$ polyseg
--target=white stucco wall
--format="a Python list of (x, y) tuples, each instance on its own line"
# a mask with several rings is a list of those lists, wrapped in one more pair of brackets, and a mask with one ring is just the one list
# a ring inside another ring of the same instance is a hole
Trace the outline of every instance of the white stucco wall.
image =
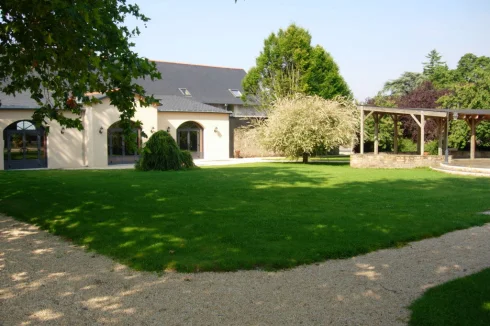
[[(202, 150), (204, 153), (204, 159), (229, 159), (229, 114), (211, 113), (176, 112), (158, 112), (158, 130), (166, 130), (170, 126), (170, 133), (175, 140), (177, 136), (176, 132), (178, 127), (182, 124), (189, 121), (194, 121), (203, 127), (203, 143)], [(217, 132), (214, 132), (215, 128), (217, 128)]]
[[(102, 99), (102, 103), (93, 107), (87, 108), (87, 112), (86, 116), (87, 120), (87, 126), (92, 126), (87, 129), (87, 147), (88, 167), (104, 167), (108, 166), (108, 153), (107, 130), (111, 125), (120, 120), (120, 113), (115, 106), (110, 105), (109, 99)], [(141, 121), (143, 125), (142, 128), (144, 133), (151, 137), (151, 130), (153, 127), (157, 130), (157, 109), (154, 107), (141, 107), (138, 102), (136, 113), (133, 121)], [(102, 133), (99, 132), (102, 126)], [(143, 138), (144, 143), (147, 139)]]
[[(60, 125), (54, 121), (49, 121), (49, 132), (47, 139), (48, 168), (54, 169), (59, 168), (78, 168), (85, 167), (100, 168), (108, 166), (108, 152), (107, 131), (111, 125), (120, 120), (120, 113), (115, 107), (111, 106), (108, 99), (104, 99), (101, 104), (86, 108), (82, 120), (85, 130), (66, 129), (62, 135)], [(170, 126), (170, 133), (176, 140), (176, 129), (182, 124), (188, 121), (194, 121), (203, 127), (202, 140), (202, 149), (205, 159), (227, 159), (229, 155), (229, 115), (216, 113), (166, 112), (158, 112), (155, 107), (138, 107), (133, 121), (140, 120), (143, 124), (143, 130), (149, 137), (152, 135), (151, 130), (166, 130)], [(12, 123), (21, 120), (31, 120), (34, 110), (0, 110), (0, 144), (1, 148), (0, 163), (0, 170), (4, 169), (4, 148), (3, 130)], [(102, 126), (102, 133), (98, 132)], [(143, 138), (143, 143), (148, 139)]]
[[(57, 168), (74, 168), (83, 166), (83, 133), (75, 129), (66, 129), (62, 135), (60, 125), (54, 121), (49, 121), (49, 133), (47, 137), (47, 158), (48, 168), (56, 169)], [(0, 159), (0, 170), (3, 170), (5, 166), (4, 157), (4, 148), (5, 142), (3, 138), (3, 132), (6, 127), (15, 122), (21, 120), (31, 120), (34, 110), (0, 110), (0, 144), (2, 152)]]

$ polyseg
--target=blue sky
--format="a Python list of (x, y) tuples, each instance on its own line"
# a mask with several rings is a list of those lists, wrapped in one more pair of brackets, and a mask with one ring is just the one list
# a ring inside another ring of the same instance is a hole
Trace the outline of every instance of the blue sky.
[(490, 56), (490, 0), (414, 0), (408, 1), (378, 0), (239, 0), (236, 5), (233, 0), (136, 0), (142, 12), (152, 19), (139, 37), (134, 39), (136, 52), (151, 59), (242, 68), (246, 70), (255, 65), (255, 59), (263, 48), (263, 41), (269, 34), (294, 23), (309, 30), (312, 36), (312, 43), (321, 45), (333, 56), (356, 98), (360, 100), (376, 94), (387, 80), (396, 78), (405, 71), (422, 71), (422, 63), (430, 50), (437, 49), (451, 68), (455, 67), (460, 57), (466, 53)]

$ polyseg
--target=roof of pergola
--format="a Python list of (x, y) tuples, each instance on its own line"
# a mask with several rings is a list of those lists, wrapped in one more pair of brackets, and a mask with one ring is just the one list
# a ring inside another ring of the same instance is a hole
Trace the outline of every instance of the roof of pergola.
[(445, 117), (449, 114), (450, 118), (454, 119), (456, 117), (459, 119), (469, 119), (467, 118), (482, 120), (490, 120), (490, 109), (439, 109), (417, 108), (390, 108), (386, 107), (364, 106), (359, 106), (360, 110), (390, 114), (411, 115), (423, 115), (427, 117)]

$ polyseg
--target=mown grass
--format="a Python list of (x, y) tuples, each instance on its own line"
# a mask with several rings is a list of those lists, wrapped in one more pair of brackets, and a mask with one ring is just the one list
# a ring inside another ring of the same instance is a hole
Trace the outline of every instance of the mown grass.
[(434, 326), (438, 325), (453, 326), (486, 326), (490, 325), (490, 269), (487, 269), (482, 272), (452, 281), (428, 290), (423, 297), (414, 302), (411, 306), (412, 313), (410, 325), (415, 326)]
[(335, 165), (279, 163), (211, 167), (179, 172), (141, 172), (130, 170), (77, 171), (8, 171), (0, 173), (0, 212), (39, 226), (139, 270), (160, 271), (171, 269), (182, 271), (228, 271), (257, 268), (270, 270), (290, 267), (330, 259), (348, 257), (387, 247), (398, 246), (409, 241), (440, 235), (447, 232), (489, 222), (490, 216), (476, 213), (490, 209), (490, 180), (450, 176), (424, 169), (408, 170), (375, 170), (353, 169), (346, 165)]

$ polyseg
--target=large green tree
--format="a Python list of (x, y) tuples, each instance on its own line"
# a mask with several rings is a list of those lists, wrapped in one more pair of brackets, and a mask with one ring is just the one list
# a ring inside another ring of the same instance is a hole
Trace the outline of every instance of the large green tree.
[(39, 124), (54, 120), (67, 127), (83, 128), (79, 116), (83, 105), (97, 102), (96, 98), (86, 95), (95, 92), (107, 94), (112, 105), (116, 106), (121, 113), (123, 125), (129, 127), (129, 119), (134, 116), (136, 102), (146, 105), (153, 103), (154, 99), (146, 96), (144, 89), (135, 82), (138, 78), (158, 78), (159, 75), (154, 65), (146, 59), (140, 58), (132, 49), (130, 38), (137, 36), (140, 32), (138, 28), (130, 29), (124, 25), (127, 16), (132, 16), (144, 22), (150, 20), (140, 12), (139, 7), (124, 0), (91, 0), (69, 1), (64, 0), (36, 1), (2, 0), (0, 6), (0, 92), (12, 95), (26, 91), (38, 104), (40, 109), (35, 111), (33, 119)]
[[(438, 103), (443, 107), (450, 108), (473, 109), (490, 109), (490, 57), (483, 56), (479, 57), (473, 54), (465, 54), (459, 61), (456, 69), (446, 72), (445, 85), (450, 91), (446, 94), (438, 99)], [(466, 147), (469, 141), (469, 127), (462, 121), (454, 121), (451, 126), (451, 134), (449, 140), (451, 146), (461, 148)], [(490, 147), (490, 123), (485, 121), (479, 124), (476, 131), (479, 146)]]
[(429, 60), (427, 62), (423, 62), (423, 74), (430, 77), (431, 76), (435, 73), (435, 70), (439, 67), (447, 67), (446, 63), (441, 60), (442, 56), (434, 49), (425, 57)]
[(290, 96), (297, 93), (320, 96), (327, 99), (339, 96), (349, 97), (351, 93), (346, 83), (339, 73), (339, 69), (331, 55), (320, 46), (312, 47), (311, 42), (311, 34), (306, 30), (292, 23), (286, 30), (280, 29), (278, 33), (272, 33), (264, 42), (264, 47), (256, 61), (256, 66), (250, 69), (243, 81), (245, 96), (252, 96), (258, 99), (261, 104), (267, 107), (272, 102), (277, 99)]
[(337, 96), (341, 96), (348, 97), (352, 95), (345, 81), (341, 75), (338, 66), (334, 61), (331, 55), (321, 46), (318, 45), (312, 49), (310, 72), (307, 76), (307, 82), (308, 86), (307, 93), (311, 95), (317, 95), (326, 99), (331, 99)]
[(399, 78), (392, 80), (387, 81), (384, 86), (383, 92), (387, 93), (391, 96), (398, 97), (406, 95), (412, 92), (424, 82), (428, 79), (424, 74), (420, 73), (412, 72), (404, 72)]

